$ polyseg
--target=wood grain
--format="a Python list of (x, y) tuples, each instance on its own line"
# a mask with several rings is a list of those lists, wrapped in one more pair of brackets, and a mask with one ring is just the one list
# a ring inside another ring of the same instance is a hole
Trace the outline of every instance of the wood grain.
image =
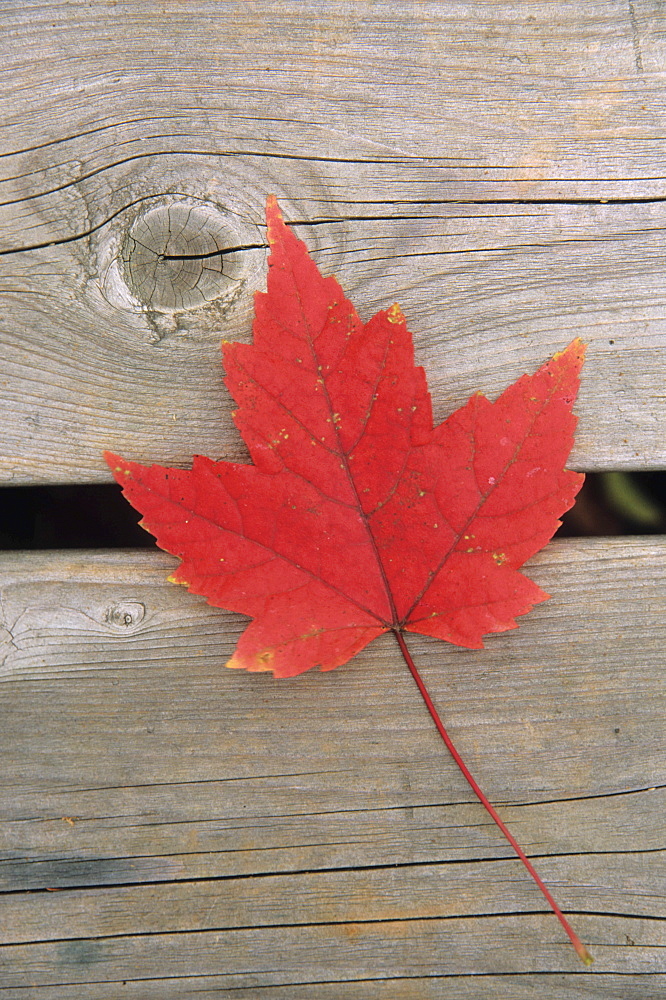
[[(143, 3), (81, 5), (32, 2), (6, 12), (7, 30), (14, 42), (2, 69), (6, 126), (0, 163), (0, 249), (5, 253), (0, 281), (0, 481), (7, 483), (109, 481), (100, 453), (106, 447), (139, 459), (186, 465), (194, 451), (228, 459), (242, 457), (219, 364), (220, 339), (250, 337), (253, 293), (265, 283), (263, 203), (274, 191), (326, 273), (336, 272), (364, 318), (399, 299), (408, 317), (440, 419), (479, 388), (494, 396), (523, 371), (533, 369), (577, 335), (591, 344), (579, 406), (580, 432), (572, 464), (580, 469), (663, 468), (665, 302), (663, 268), (666, 180), (663, 169), (664, 17), (649, 3), (592, 2), (560, 5), (556, 20), (548, 3), (500, 4), (212, 3), (170, 3), (166, 22)], [(238, 279), (233, 296), (180, 312), (159, 312), (129, 298), (116, 266), (128, 231), (143, 211), (183, 203), (217, 207), (229, 220), (231, 246), (252, 246), (224, 258)]]
[(539, 984), (558, 983), (556, 996), (585, 995), (657, 998), (664, 985), (663, 774), (664, 539), (556, 541), (531, 563), (530, 576), (554, 595), (512, 632), (491, 638), (485, 651), (471, 652), (413, 636), (410, 643), (451, 731), (474, 773), (533, 858), (596, 956), (593, 974), (583, 971), (541, 901), (445, 753), (389, 638), (378, 641), (340, 671), (285, 682), (221, 669), (243, 623), (164, 581), (173, 560), (157, 552), (5, 553), (0, 562), (5, 639), (0, 882), (4, 895), (0, 918), (4, 986), (17, 996), (110, 998), (124, 979), (128, 996), (168, 996), (351, 997), (493, 996), (526, 997)]
[[(243, 459), (219, 360), (219, 340), (251, 337), (253, 293), (265, 283), (263, 204), (272, 191), (325, 273), (336, 273), (363, 318), (399, 299), (429, 379), (437, 419), (480, 389), (492, 396), (578, 335), (590, 343), (573, 468), (663, 468), (666, 175), (664, 171), (665, 24), (662, 5), (645, 1), (548, 3), (400, 4), (313, 0), (173, 3), (28, 1), (4, 10), (0, 176), (0, 483), (108, 482), (100, 452), (106, 447), (140, 460), (187, 465), (193, 452)], [(0, 995), (19, 1000), (150, 1000), (196, 996), (202, 1000), (529, 1000), (656, 1000), (666, 994), (664, 848), (664, 563), (665, 538), (556, 542), (531, 563), (530, 575), (554, 597), (477, 653), (414, 637), (410, 644), (455, 742), (596, 956), (592, 971), (582, 969), (554, 919), (447, 756), (389, 637), (379, 640), (343, 669), (284, 682), (222, 670), (244, 623), (165, 582), (172, 559), (150, 551), (0, 554), (0, 893)], [(225, 253), (201, 294), (172, 300), (128, 288), (127, 236), (157, 209), (197, 239), (191, 219), (210, 212)]]

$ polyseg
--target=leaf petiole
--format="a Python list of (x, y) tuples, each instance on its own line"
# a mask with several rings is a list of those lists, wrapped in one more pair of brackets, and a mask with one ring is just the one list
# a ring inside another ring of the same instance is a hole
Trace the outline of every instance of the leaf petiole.
[(401, 631), (395, 628), (393, 631), (405, 661), (442, 739), (472, 790), (507, 840), (533, 879), (556, 916), (570, 940), (577, 953), (587, 967), (593, 962), (593, 958), (571, 927), (546, 886), (530, 861), (490, 801), (486, 797), (462, 759), (443, 724), (412, 658)]

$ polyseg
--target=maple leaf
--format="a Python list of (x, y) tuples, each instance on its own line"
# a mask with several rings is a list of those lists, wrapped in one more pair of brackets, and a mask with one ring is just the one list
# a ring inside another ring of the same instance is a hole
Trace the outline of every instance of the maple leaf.
[(181, 564), (171, 578), (216, 605), (252, 617), (227, 666), (289, 677), (314, 667), (329, 671), (343, 664), (379, 635), (392, 630), (440, 732), (470, 784), (530, 871), (585, 961), (590, 959), (519, 846), (463, 764), (439, 718), (404, 642), (405, 632), (423, 633), (469, 648), (482, 648), (484, 635), (517, 627), (515, 619), (549, 596), (519, 571), (524, 562), (548, 542), (581, 486), (584, 476), (564, 469), (576, 422), (572, 412), (585, 348), (578, 339), (532, 375), (520, 378), (493, 403), (480, 393), (436, 427), (423, 369), (414, 364), (412, 340), (397, 303), (363, 324), (335, 278), (322, 276), (304, 246), (284, 223), (274, 197), (266, 203), (270, 251), (267, 293), (257, 293), (252, 345), (224, 343), (225, 382), (238, 405), (233, 418), (248, 447), (252, 465), (194, 457), (191, 471), (143, 465), (106, 453), (109, 464), (127, 499), (143, 514), (142, 524)]

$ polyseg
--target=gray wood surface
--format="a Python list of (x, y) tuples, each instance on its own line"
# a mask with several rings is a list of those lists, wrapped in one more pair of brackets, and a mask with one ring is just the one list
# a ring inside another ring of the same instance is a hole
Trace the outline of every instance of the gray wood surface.
[[(364, 319), (398, 299), (407, 315), (440, 419), (478, 388), (492, 396), (578, 335), (589, 343), (573, 468), (664, 468), (666, 9), (655, 0), (449, 4), (292, 0), (182, 3), (30, 1), (0, 5), (0, 484), (109, 481), (103, 448), (141, 460), (187, 465), (193, 452), (242, 458), (219, 360), (219, 340), (251, 337), (253, 293), (265, 283), (263, 201), (273, 192), (325, 273), (336, 273)], [(222, 669), (244, 623), (165, 582), (172, 559), (150, 552), (0, 553), (0, 998), (23, 1000), (153, 1000), (182, 997), (264, 1000), (509, 1000), (656, 1000), (666, 994), (664, 842), (664, 538), (556, 542), (532, 562), (531, 576), (554, 597), (478, 653), (413, 636), (410, 645), (463, 757), (533, 859), (597, 960), (585, 971), (543, 901), (446, 754), (390, 637), (377, 641), (343, 669), (281, 682)], [(158, 254), (202, 253), (224, 246), (215, 262), (162, 261)]]
[(554, 596), (523, 619), (520, 629), (490, 639), (484, 651), (468, 651), (414, 636), (409, 643), (456, 743), (487, 793), (497, 804), (595, 955), (593, 970), (584, 970), (539, 895), (447, 756), (390, 637), (377, 641), (343, 669), (287, 681), (222, 669), (244, 623), (165, 581), (174, 560), (160, 553), (137, 552), (5, 553), (0, 559), (5, 644), (1, 770), (1, 986), (14, 998), (114, 998), (122, 981), (129, 997), (377, 998), (484, 997), (659, 997), (666, 986), (664, 844), (664, 539), (556, 541), (531, 563), (530, 575)]
[[(227, 2), (169, 3), (167, 12), (147, 3), (27, 3), (3, 9), (2, 114), (0, 177), (0, 343), (1, 375), (0, 482), (108, 481), (100, 453), (106, 447), (143, 459), (186, 464), (193, 451), (234, 458), (242, 454), (220, 378), (219, 339), (250, 336), (253, 292), (264, 283), (263, 206), (267, 192), (276, 193), (325, 272), (336, 272), (364, 318), (398, 299), (405, 310), (432, 387), (436, 415), (441, 418), (478, 388), (492, 395), (580, 334), (591, 346), (579, 407), (581, 426), (573, 462), (583, 469), (659, 467), (664, 464), (664, 236), (666, 185), (664, 170), (664, 11), (646, 0), (560, 4), (555, 17), (550, 3)], [(145, 211), (186, 205), (219, 208), (231, 246), (255, 246), (225, 257), (225, 294), (196, 309), (160, 312), (129, 296), (118, 264), (128, 231)]]

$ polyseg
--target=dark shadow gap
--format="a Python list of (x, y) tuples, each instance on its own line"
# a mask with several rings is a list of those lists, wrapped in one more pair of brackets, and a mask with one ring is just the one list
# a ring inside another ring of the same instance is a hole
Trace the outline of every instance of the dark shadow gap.
[(615, 472), (589, 473), (572, 509), (563, 516), (562, 525), (555, 537), (587, 537), (662, 534), (666, 532), (666, 471), (638, 471), (634, 472)]
[[(138, 526), (140, 516), (123, 498), (119, 487), (114, 484), (0, 487), (0, 550), (133, 547), (155, 548), (153, 537)], [(655, 534), (666, 532), (666, 472), (617, 472), (589, 474), (573, 509), (565, 514), (558, 536), (583, 537)]]
[(0, 550), (133, 547), (140, 548), (155, 548), (154, 537), (138, 526), (141, 515), (124, 500), (117, 484), (87, 484), (77, 485), (10, 487), (0, 489)]

